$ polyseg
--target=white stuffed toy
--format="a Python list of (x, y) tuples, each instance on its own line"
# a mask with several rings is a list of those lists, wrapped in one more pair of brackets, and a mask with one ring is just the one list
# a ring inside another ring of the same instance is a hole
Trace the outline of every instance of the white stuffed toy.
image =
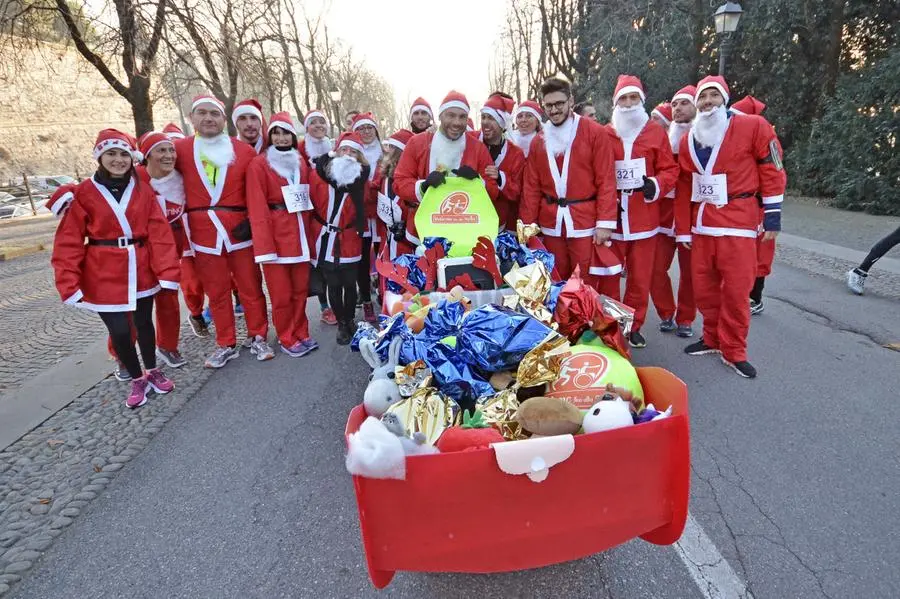
[(350, 435), (348, 441), (348, 453), (346, 459), (347, 470), (352, 474), (369, 478), (405, 480), (405, 465), (406, 455), (400, 439), (386, 428), (384, 424), (377, 418), (369, 417), (362, 424), (357, 432)]
[(363, 402), (367, 415), (379, 418), (386, 412), (389, 407), (402, 399), (399, 388), (394, 379), (395, 369), (399, 362), (400, 347), (403, 339), (396, 337), (389, 346), (389, 357), (387, 363), (382, 363), (376, 351), (374, 342), (369, 339), (360, 340), (360, 352), (365, 360), (373, 369), (369, 383), (364, 393), (364, 398)]
[(604, 399), (594, 404), (586, 413), (582, 425), (585, 433), (591, 433), (605, 431), (633, 425), (634, 423), (631, 411), (631, 404), (625, 401), (618, 395), (614, 400)]

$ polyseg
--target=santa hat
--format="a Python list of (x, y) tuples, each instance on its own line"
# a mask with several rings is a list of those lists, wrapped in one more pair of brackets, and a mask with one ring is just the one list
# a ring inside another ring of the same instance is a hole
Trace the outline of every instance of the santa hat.
[(379, 129), (378, 125), (372, 112), (365, 112), (356, 115), (351, 122), (351, 128), (354, 132), (360, 127), (364, 125), (371, 125), (377, 130)]
[(733, 103), (730, 107), (731, 110), (739, 114), (756, 115), (761, 115), (766, 108), (766, 104), (752, 96), (749, 95)]
[(385, 142), (385, 143), (396, 147), (402, 151), (404, 150), (406, 145), (414, 134), (409, 130), (405, 129), (401, 129), (390, 136)]
[(474, 122), (471, 118), (468, 118), (467, 121), (466, 131), (469, 132), (473, 132), (475, 131), (475, 127)]
[(263, 123), (262, 105), (255, 99), (250, 98), (241, 101), (235, 105), (232, 114), (232, 121), (235, 126), (237, 126), (237, 121), (240, 116), (246, 115), (255, 116)]
[(687, 100), (691, 102), (691, 104), (695, 104), (695, 98), (697, 91), (695, 85), (687, 85), (676, 92), (671, 99), (671, 103), (682, 99)]
[(543, 111), (540, 105), (536, 101), (528, 100), (521, 103), (518, 108), (517, 112), (526, 112), (531, 114), (537, 118), (538, 120), (543, 121), (544, 117)]
[(95, 143), (93, 154), (93, 159), (99, 159), (102, 154), (107, 151), (116, 148), (127, 151), (135, 160), (139, 160), (134, 138), (128, 134), (114, 129), (104, 129), (98, 133)]
[(337, 142), (337, 148), (345, 147), (349, 147), (360, 152), (364, 152), (364, 148), (362, 139), (359, 134), (354, 131), (349, 131), (342, 133)]
[(426, 111), (432, 119), (433, 117), (433, 112), (431, 106), (423, 97), (419, 97), (414, 100), (410, 109), (410, 119), (413, 113), (417, 111)]
[(191, 112), (203, 104), (208, 104), (218, 109), (223, 113), (225, 112), (224, 104), (218, 99), (210, 93), (205, 93), (194, 97), (191, 106)]
[(493, 95), (486, 100), (484, 107), (481, 110), (482, 114), (486, 114), (490, 116), (497, 122), (501, 129), (506, 130), (510, 124), (511, 118), (511, 114), (514, 108), (514, 101), (501, 95)]
[(663, 102), (656, 106), (652, 111), (651, 115), (657, 115), (665, 121), (667, 125), (672, 122), (673, 115), (672, 112), (672, 105), (668, 102)]
[(704, 78), (698, 83), (694, 99), (695, 104), (704, 90), (712, 88), (717, 89), (722, 95), (726, 105), (729, 103), (730, 90), (723, 76), (710, 76)]
[(329, 120), (323, 110), (317, 109), (313, 109), (305, 116), (303, 124), (304, 124), (304, 128), (308, 128), (311, 118), (319, 117), (324, 119), (327, 128), (329, 124)]
[(183, 139), (185, 136), (184, 132), (178, 126), (173, 123), (168, 123), (170, 124), (165, 125), (162, 131), (165, 134), (171, 139)]
[(450, 91), (442, 102), (439, 108), (439, 114), (450, 108), (458, 108), (464, 110), (467, 114), (470, 110), (470, 106), (468, 101), (462, 93), (455, 91)]
[(74, 197), (75, 184), (65, 184), (57, 188), (46, 203), (45, 207), (53, 213), (56, 217), (61, 217), (70, 204)]
[(141, 136), (139, 142), (140, 152), (145, 159), (149, 155), (151, 151), (161, 144), (165, 143), (172, 144), (172, 141), (164, 132), (152, 131)]
[(645, 93), (641, 82), (638, 77), (631, 75), (619, 75), (614, 93), (613, 101), (613, 105), (617, 104), (619, 98), (624, 95), (631, 93), (638, 93), (643, 103), (646, 99)]
[(295, 135), (296, 137), (297, 132), (292, 119), (288, 112), (280, 112), (271, 116), (271, 119), (267, 128), (267, 133), (271, 132), (273, 128), (278, 127)]

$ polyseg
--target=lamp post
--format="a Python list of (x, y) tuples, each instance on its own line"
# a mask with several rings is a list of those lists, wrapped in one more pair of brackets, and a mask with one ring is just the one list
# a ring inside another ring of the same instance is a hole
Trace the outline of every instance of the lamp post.
[(342, 116), (340, 107), (340, 103), (343, 95), (339, 89), (335, 88), (329, 92), (329, 94), (333, 104), (333, 108), (335, 115), (335, 119), (332, 125), (333, 130), (332, 132), (332, 136), (336, 136), (339, 131), (341, 130), (338, 124)]
[(719, 53), (719, 76), (724, 76), (727, 56), (732, 36), (738, 25), (741, 15), (743, 11), (739, 3), (733, 2), (727, 2), (718, 8), (714, 14), (715, 31), (721, 38)]

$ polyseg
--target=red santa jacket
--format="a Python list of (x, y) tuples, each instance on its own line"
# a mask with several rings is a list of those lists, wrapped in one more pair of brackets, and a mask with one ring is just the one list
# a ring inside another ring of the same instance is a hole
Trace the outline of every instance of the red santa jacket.
[[(311, 224), (311, 233), (310, 238), (313, 242), (313, 258), (312, 263), (316, 266), (324, 262), (346, 264), (360, 262), (362, 253), (362, 236), (357, 229), (356, 210), (350, 193), (336, 191), (334, 187), (321, 177), (316, 170), (310, 170), (310, 192), (315, 211)], [(364, 166), (363, 175), (368, 175)]]
[(144, 166), (137, 166), (136, 171), (141, 182), (150, 186), (156, 194), (157, 200), (172, 230), (178, 256), (193, 256), (194, 254), (186, 234), (185, 195), (184, 191), (183, 178), (177, 170), (173, 170), (169, 175), (158, 179), (152, 179)]
[[(432, 169), (431, 160), (431, 147), (435, 132), (427, 131), (413, 136), (407, 144), (395, 171), (394, 184), (396, 192), (402, 201), (406, 203), (409, 209), (409, 216), (407, 220), (407, 239), (416, 245), (420, 244), (414, 222), (415, 214), (422, 197), (421, 185)], [(478, 172), (484, 181), (490, 198), (494, 201), (498, 195), (497, 181), (485, 175), (485, 168), (494, 164), (484, 144), (480, 142), (476, 136), (464, 134), (465, 146), (459, 166), (469, 166)]]
[[(713, 148), (705, 168), (701, 163), (695, 146), (693, 130), (682, 139), (679, 149), (680, 173), (675, 200), (676, 237), (677, 241), (690, 241), (691, 234), (756, 238), (760, 219), (758, 194), (764, 205), (777, 205), (780, 210), (787, 179), (779, 155), (776, 160), (772, 153), (778, 153), (778, 143), (772, 127), (764, 120), (756, 116), (732, 114), (729, 119), (728, 127), (722, 141)], [(701, 174), (726, 175), (727, 203), (719, 207), (707, 201), (698, 201), (693, 192), (694, 182)]]
[(195, 251), (218, 255), (224, 250), (230, 252), (252, 246), (252, 240), (239, 241), (233, 237), (232, 230), (247, 218), (245, 191), (245, 179), (247, 167), (256, 154), (253, 148), (245, 143), (231, 139), (235, 154), (234, 162), (218, 170), (215, 185), (211, 185), (205, 173), (199, 153), (194, 153), (195, 137), (189, 137), (176, 142), (176, 168), (182, 175), (185, 189), (188, 232), (191, 245)]
[[(523, 193), (520, 205), (520, 219), (526, 224), (537, 223), (546, 236), (577, 238), (592, 236), (597, 227), (615, 229), (617, 220), (617, 204), (612, 139), (606, 129), (593, 121), (574, 115), (576, 131), (574, 138), (564, 155), (552, 156), (545, 144), (544, 136), (534, 136), (526, 163)], [(569, 201), (570, 205), (562, 205), (556, 201)]]
[(380, 239), (388, 243), (388, 255), (391, 260), (404, 253), (412, 253), (415, 249), (407, 240), (398, 241), (390, 230), (390, 225), (405, 225), (409, 218), (410, 209), (406, 202), (401, 201), (395, 187), (393, 177), (387, 177), (379, 170), (376, 180), (379, 186), (377, 194), (376, 205), (378, 232)]
[(177, 289), (180, 278), (179, 262), (172, 233), (151, 187), (133, 177), (119, 201), (104, 187), (88, 179), (78, 185), (74, 193), (75, 197), (57, 229), (51, 262), (54, 269), (57, 290), (65, 303), (100, 312), (122, 312), (136, 310), (136, 300), (153, 295), (162, 288)]
[(298, 168), (295, 181), (289, 181), (271, 167), (268, 157), (269, 148), (253, 159), (247, 169), (246, 190), (247, 204), (253, 237), (253, 245), (256, 263), (291, 264), (312, 261), (309, 236), (312, 218), (311, 211), (289, 212), (285, 206), (282, 188), (292, 183), (301, 184), (309, 184), (309, 170), (306, 162), (298, 152)]
[(648, 238), (656, 235), (660, 222), (659, 205), (657, 201), (675, 188), (679, 173), (679, 168), (673, 156), (667, 134), (664, 128), (653, 120), (649, 120), (634, 139), (624, 139), (618, 136), (614, 128), (609, 124), (608, 129), (613, 140), (615, 164), (617, 170), (625, 164), (618, 162), (643, 158), (647, 177), (653, 180), (656, 186), (656, 194), (651, 198), (646, 198), (640, 189), (630, 192), (624, 189), (619, 189), (619, 204), (620, 208), (616, 231), (612, 234), (613, 239), (630, 241)]
[(499, 169), (500, 179), (498, 188), (499, 192), (494, 204), (498, 213), (500, 226), (510, 230), (515, 230), (519, 209), (519, 202), (521, 198), (523, 178), (525, 165), (525, 155), (521, 148), (512, 143), (508, 138), (504, 140), (500, 153), (494, 161), (495, 166)]

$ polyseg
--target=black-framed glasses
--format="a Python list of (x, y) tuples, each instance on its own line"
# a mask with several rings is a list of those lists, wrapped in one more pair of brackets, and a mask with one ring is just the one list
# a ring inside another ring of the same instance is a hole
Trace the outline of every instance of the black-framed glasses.
[(563, 110), (569, 103), (569, 99), (565, 99), (567, 100), (551, 103), (541, 103), (546, 113), (547, 112), (559, 110)]

